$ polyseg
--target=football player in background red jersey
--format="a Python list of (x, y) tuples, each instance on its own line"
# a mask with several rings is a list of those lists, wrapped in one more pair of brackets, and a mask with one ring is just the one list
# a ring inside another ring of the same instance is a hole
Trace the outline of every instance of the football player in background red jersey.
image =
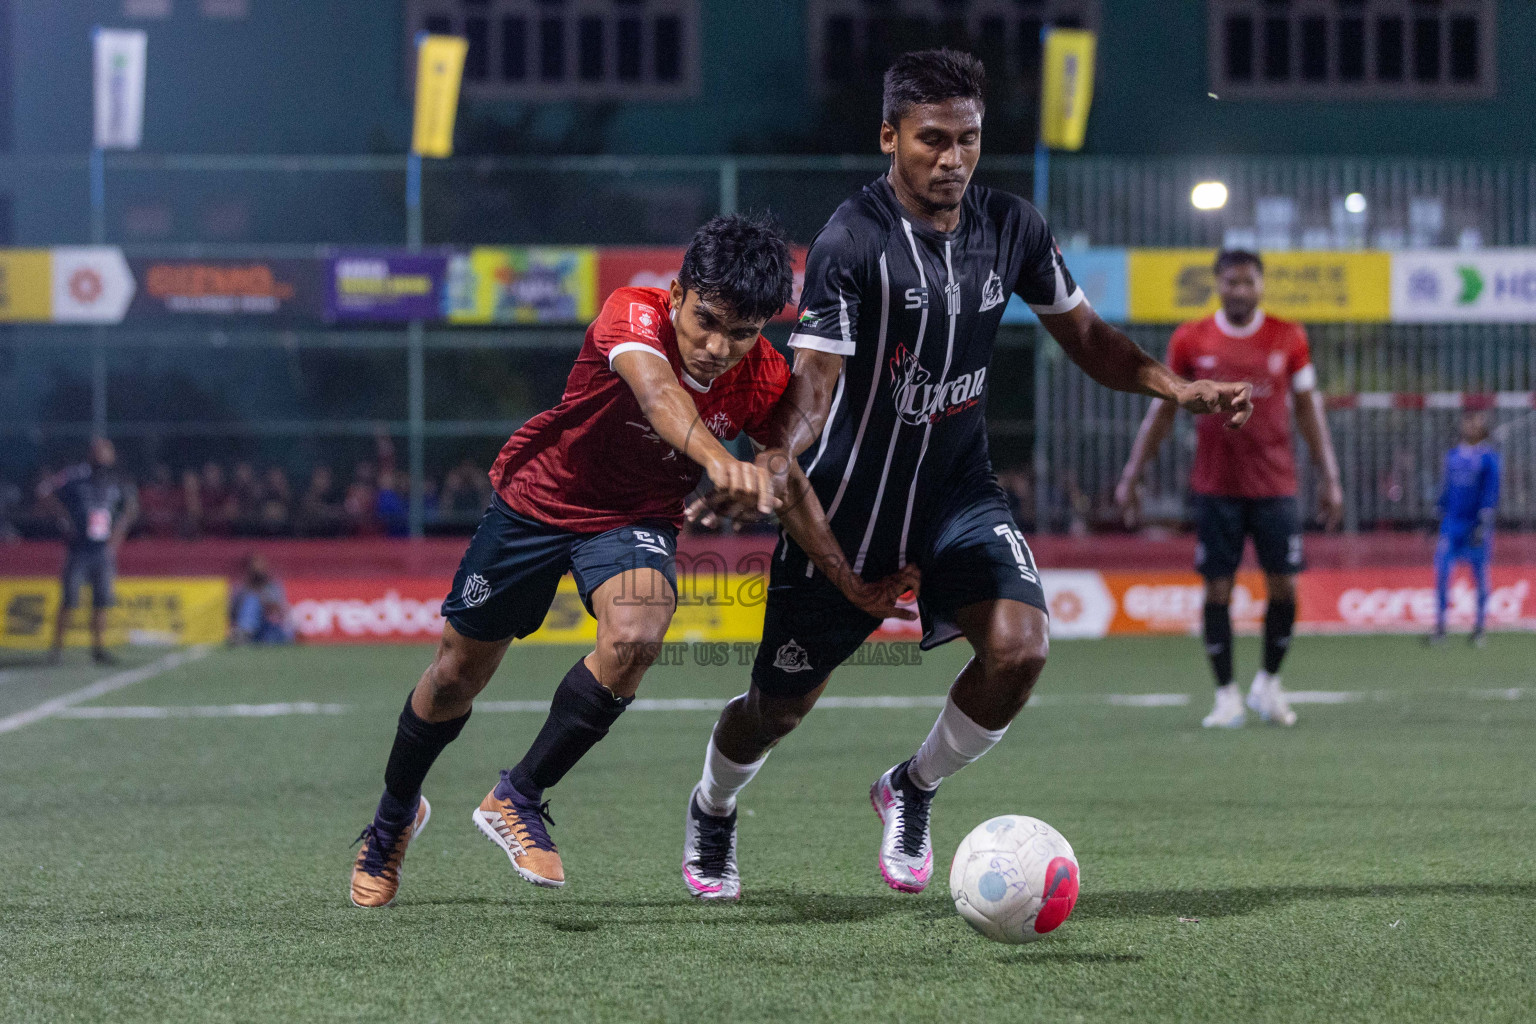
[[(1255, 677), (1246, 702), (1263, 720), (1287, 726), (1296, 722), (1277, 674), (1290, 642), (1296, 614), (1295, 577), (1304, 567), (1291, 429), (1292, 415), (1321, 475), (1318, 498), (1324, 526), (1335, 529), (1343, 513), (1339, 472), (1303, 327), (1267, 314), (1260, 306), (1264, 288), (1263, 261), (1254, 253), (1227, 249), (1216, 256), (1215, 276), (1221, 307), (1213, 316), (1180, 325), (1171, 339), (1167, 362), (1177, 374), (1252, 383), (1253, 413), (1242, 431), (1227, 430), (1214, 416), (1196, 419), (1197, 447), (1190, 488), (1198, 535), (1196, 567), (1205, 579), (1204, 638), (1217, 686), (1214, 710), (1202, 721), (1205, 727), (1240, 727), (1246, 718), (1243, 700), (1233, 679), (1231, 595), (1246, 536), (1251, 536), (1266, 579), (1263, 666)], [(1152, 459), (1173, 425), (1176, 409), (1169, 401), (1154, 401), (1142, 424), (1116, 492), (1116, 500), (1133, 519), (1138, 507), (1138, 484), (1144, 465)]]
[[(781, 509), (781, 490), (797, 478), (785, 442), (795, 402), (779, 402), (791, 382), (788, 366), (760, 332), (791, 298), (793, 275), (785, 239), (773, 224), (735, 216), (714, 218), (695, 234), (671, 289), (624, 288), (614, 291), (589, 329), (559, 405), (529, 420), (506, 443), (490, 474), (496, 493), (464, 555), (442, 610), (446, 621), (437, 654), (405, 703), (385, 772), (385, 789), (352, 868), (351, 897), (357, 906), (384, 907), (397, 896), (405, 849), (431, 816), (420, 787), (434, 760), (465, 726), (474, 699), (490, 681), (510, 642), (538, 629), (567, 570), (597, 625), (596, 649), (572, 665), (554, 693), (548, 718), (521, 762), (507, 771), (473, 813), (474, 825), (507, 854), (519, 876), (545, 888), (564, 885), (563, 863), (544, 823), (550, 821), (544, 796), (608, 730), (630, 703), (670, 624), (676, 602), (675, 541), (687, 497), (706, 474), (724, 500), (766, 514)], [(874, 614), (912, 616), (895, 608), (895, 597), (910, 584), (906, 578), (881, 588), (842, 572), (835, 577), (849, 598)], [(787, 529), (817, 550), (832, 546), (818, 502), (806, 498), (780, 511)], [(723, 446), (743, 431), (768, 449), (753, 462), (738, 460)]]

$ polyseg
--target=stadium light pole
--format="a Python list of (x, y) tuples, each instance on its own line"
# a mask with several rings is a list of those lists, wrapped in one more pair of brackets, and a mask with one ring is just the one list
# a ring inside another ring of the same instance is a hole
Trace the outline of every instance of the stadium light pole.
[[(1037, 322), (1034, 332), (1034, 378), (1035, 388), (1033, 417), (1035, 425), (1032, 458), (1034, 483), (1035, 527), (1036, 532), (1045, 530), (1048, 508), (1045, 481), (1048, 470), (1045, 423), (1049, 397), (1046, 385), (1047, 355), (1047, 331)], [(1033, 203), (1048, 223), (1050, 150), (1044, 139), (1045, 117), (1044, 94), (1042, 90), (1034, 158)], [(1039, 39), (1043, 57), (1051, 25), (1047, 20), (1041, 27)]]
[[(424, 502), (425, 468), (424, 438), (425, 414), (424, 323), (419, 319), (413, 319), (408, 323), (407, 340), (408, 403), (408, 456), (409, 490), (408, 522), (410, 537), (417, 538), (424, 536), (425, 506)], [(407, 157), (407, 248), (413, 254), (421, 252), (423, 232), (421, 195), (422, 179), (422, 156), (413, 150)]]

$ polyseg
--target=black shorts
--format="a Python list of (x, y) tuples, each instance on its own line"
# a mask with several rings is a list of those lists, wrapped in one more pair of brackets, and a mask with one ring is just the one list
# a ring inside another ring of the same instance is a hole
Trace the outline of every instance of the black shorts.
[(1193, 494), (1192, 498), (1197, 532), (1195, 568), (1206, 580), (1233, 577), (1240, 563), (1246, 537), (1251, 535), (1261, 569), (1272, 575), (1294, 575), (1304, 569), (1303, 544), (1298, 502), (1294, 497), (1243, 498)]
[(92, 608), (99, 610), (109, 608), (115, 603), (115, 558), (106, 544), (90, 544), (69, 548), (61, 578), (62, 608), (73, 609), (79, 606), (81, 585), (88, 584), (92, 591)]
[(673, 593), (626, 595), (637, 603), (650, 600), (673, 601), (676, 592), (675, 555), (676, 528), (664, 521), (645, 521), (596, 534), (573, 532), (520, 515), (494, 495), (463, 557), (440, 612), (461, 635), (488, 642), (525, 637), (539, 628), (554, 600), (560, 578), (569, 570), (590, 615), (592, 593), (608, 580), (631, 569), (653, 568), (665, 575)]
[[(925, 651), (962, 635), (955, 621), (958, 610), (981, 601), (1015, 599), (1047, 612), (1047, 604), (1034, 560), (1001, 492), (991, 485), (955, 502), (952, 512), (939, 516), (934, 542), (913, 560), (922, 571), (919, 606), (924, 633), (921, 646)], [(763, 634), (752, 673), (752, 682), (768, 696), (797, 697), (814, 690), (836, 667), (852, 655), (882, 622), (854, 606), (818, 571), (807, 578), (803, 553), (796, 558), (774, 558), (766, 604)]]

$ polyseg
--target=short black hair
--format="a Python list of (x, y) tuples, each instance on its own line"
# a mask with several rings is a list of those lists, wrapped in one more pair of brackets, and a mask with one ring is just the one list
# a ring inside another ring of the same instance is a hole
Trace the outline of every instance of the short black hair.
[(885, 73), (882, 112), (883, 121), (895, 127), (914, 106), (937, 103), (956, 98), (974, 99), (980, 108), (984, 110), (985, 71), (982, 62), (971, 54), (946, 48), (908, 52), (899, 56)]
[(784, 232), (770, 214), (751, 216), (738, 215), (716, 216), (699, 228), (687, 248), (678, 280), (685, 290), (694, 290), (700, 297), (728, 308), (744, 321), (766, 320), (779, 313), (791, 299), (793, 291), (793, 267)]
[(1220, 250), (1215, 258), (1213, 270), (1218, 277), (1226, 268), (1248, 265), (1252, 266), (1261, 274), (1265, 273), (1262, 258), (1256, 253), (1249, 250), (1233, 248)]

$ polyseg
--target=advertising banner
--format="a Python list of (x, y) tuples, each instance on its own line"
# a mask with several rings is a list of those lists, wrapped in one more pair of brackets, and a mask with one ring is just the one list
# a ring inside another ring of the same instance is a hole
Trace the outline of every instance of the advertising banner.
[(51, 250), (51, 318), (54, 322), (110, 324), (122, 322), (135, 291), (135, 282), (121, 250), (113, 246), (81, 246), (77, 247), (56, 247)]
[(563, 324), (588, 322), (595, 317), (597, 309), (597, 250), (590, 248), (529, 247), (477, 247), (464, 254), (455, 254), (448, 265), (448, 321), (463, 324)]
[(139, 286), (128, 308), (128, 318), (251, 317), (280, 322), (315, 322), (322, 319), (328, 262), (305, 259), (239, 260), (143, 259), (130, 259), (130, 269)]
[[(1103, 319), (1112, 323), (1125, 323), (1129, 315), (1127, 288), (1128, 264), (1128, 249), (1077, 249), (1063, 252), (1063, 258), (1074, 280), (1083, 290), (1090, 304)], [(1034, 324), (1039, 320), (1018, 295), (1010, 295), (1002, 320), (1002, 324)]]
[[(1265, 308), (1278, 316), (1307, 323), (1342, 322), (1387, 322), (1391, 316), (1392, 257), (1386, 252), (1289, 251), (1265, 254)], [(1129, 253), (1129, 320), (1138, 323), (1177, 323), (1211, 314), (1218, 306), (1212, 264), (1216, 251), (1204, 249), (1132, 249)]]
[(1046, 32), (1043, 46), (1041, 108), (1041, 141), (1055, 149), (1075, 151), (1082, 148), (1093, 94), (1096, 36), (1090, 30), (1052, 28)]
[(94, 103), (94, 146), (99, 149), (138, 149), (141, 143), (147, 58), (147, 34), (142, 30), (119, 30), (96, 28), (93, 33)]
[(468, 47), (466, 39), (452, 36), (423, 34), (418, 38), (416, 92), (412, 140), (412, 151), (420, 156), (444, 158), (452, 156), (452, 141), (462, 75)]
[[(221, 643), (226, 638), (229, 593), (226, 580), (221, 577), (121, 577), (116, 584), (117, 604), (108, 612), (105, 635), (106, 644), (187, 645)], [(55, 577), (0, 577), (0, 607), (5, 611), (0, 627), (0, 647), (43, 650), (51, 646), (53, 626), (61, 598), (59, 582)], [(66, 645), (85, 646), (91, 643), (88, 630), (89, 598), (84, 598), (65, 635)]]
[(1392, 254), (1391, 309), (1393, 320), (1401, 322), (1536, 322), (1536, 247), (1472, 251), (1448, 250), (1414, 250)]
[[(678, 274), (685, 251), (683, 246), (671, 247), (606, 247), (598, 251), (597, 301), (600, 305), (614, 290), (623, 287), (650, 287), (667, 289)], [(804, 282), (806, 246), (790, 246), (794, 273), (794, 285), (791, 301), (773, 320), (794, 320)]]
[(349, 252), (340, 254), (329, 261), (326, 294), (326, 319), (333, 321), (384, 322), (430, 321), (442, 319), (448, 259), (445, 254), (418, 254)]
[(52, 316), (52, 256), (48, 249), (0, 249), (0, 322), (48, 322)]

